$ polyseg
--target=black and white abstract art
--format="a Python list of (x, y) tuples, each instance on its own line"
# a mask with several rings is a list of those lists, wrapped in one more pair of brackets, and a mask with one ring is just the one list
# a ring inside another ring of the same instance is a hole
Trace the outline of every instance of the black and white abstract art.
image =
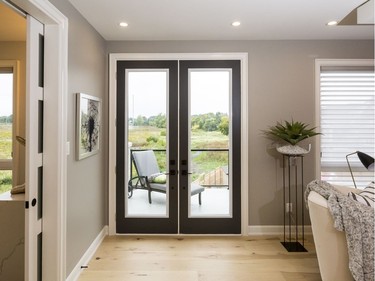
[(76, 150), (76, 156), (77, 160), (80, 160), (98, 153), (99, 149), (100, 135), (100, 131), (101, 111), (100, 113), (101, 100), (96, 97), (81, 93), (77, 93), (77, 127)]

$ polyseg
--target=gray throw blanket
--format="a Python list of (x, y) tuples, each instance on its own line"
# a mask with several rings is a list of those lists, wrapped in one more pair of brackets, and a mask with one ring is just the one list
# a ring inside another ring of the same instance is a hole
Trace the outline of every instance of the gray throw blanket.
[(333, 218), (335, 229), (345, 232), (347, 242), (349, 258), (349, 268), (353, 276), (356, 281), (374, 281), (374, 209), (358, 202), (353, 200), (335, 189), (332, 185), (324, 181), (315, 180), (308, 184), (305, 193), (305, 203), (310, 192), (311, 191), (315, 191), (326, 199), (328, 200), (328, 208)]

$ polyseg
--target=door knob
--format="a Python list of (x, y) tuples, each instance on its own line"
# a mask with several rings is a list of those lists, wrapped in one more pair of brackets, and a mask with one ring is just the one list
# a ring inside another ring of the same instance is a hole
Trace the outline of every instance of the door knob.
[(176, 175), (176, 170), (171, 170), (167, 173), (164, 174), (169, 175), (173, 175), (171, 176)]

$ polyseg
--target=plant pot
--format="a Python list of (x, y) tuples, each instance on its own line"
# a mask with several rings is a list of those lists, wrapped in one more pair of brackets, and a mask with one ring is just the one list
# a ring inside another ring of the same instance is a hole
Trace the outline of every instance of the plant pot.
[(309, 149), (307, 150), (297, 145), (290, 145), (278, 146), (276, 149), (279, 153), (287, 155), (303, 155), (309, 153), (311, 149), (311, 144), (309, 144)]

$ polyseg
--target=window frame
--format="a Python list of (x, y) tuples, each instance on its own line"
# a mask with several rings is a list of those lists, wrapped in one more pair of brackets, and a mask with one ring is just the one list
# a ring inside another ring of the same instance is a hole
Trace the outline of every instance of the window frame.
[[(324, 67), (374, 67), (374, 59), (316, 59), (315, 62), (315, 126), (320, 129), (321, 123), (321, 109), (320, 105), (321, 99), (320, 85), (321, 81), (320, 80), (321, 68)], [(321, 179), (321, 135), (318, 135), (316, 139), (315, 159), (315, 176), (317, 179)]]

